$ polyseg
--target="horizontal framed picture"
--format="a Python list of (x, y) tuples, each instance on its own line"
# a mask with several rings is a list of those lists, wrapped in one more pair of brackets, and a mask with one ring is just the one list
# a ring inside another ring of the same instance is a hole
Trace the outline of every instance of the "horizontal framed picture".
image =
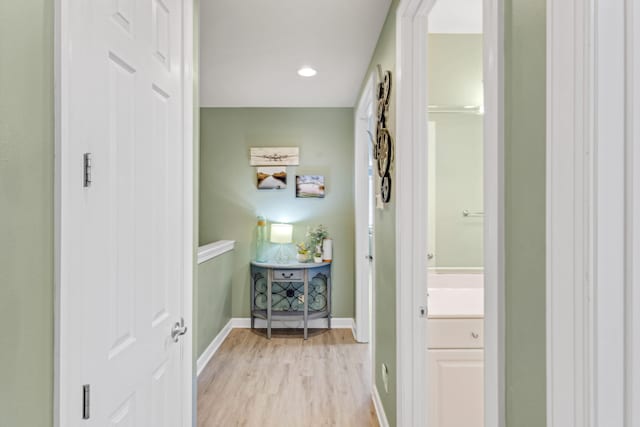
[(299, 147), (256, 147), (254, 148), (250, 148), (250, 166), (295, 166), (299, 165)]
[(296, 197), (301, 198), (325, 198), (325, 191), (324, 176), (312, 175), (304, 175), (296, 177)]
[(287, 189), (287, 176), (286, 167), (282, 166), (278, 166), (276, 167), (257, 167), (257, 187), (259, 190), (280, 189)]

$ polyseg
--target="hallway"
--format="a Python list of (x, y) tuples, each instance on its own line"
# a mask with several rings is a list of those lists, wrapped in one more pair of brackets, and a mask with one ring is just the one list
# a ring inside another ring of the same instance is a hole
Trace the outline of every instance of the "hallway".
[(235, 329), (230, 334), (198, 379), (198, 427), (239, 426), (272, 426), (287, 427), (336, 426), (341, 427), (378, 426), (370, 394), (368, 345), (356, 343), (349, 329), (311, 330), (307, 341), (302, 340), (299, 330), (275, 330), (271, 341), (266, 340), (261, 330)]

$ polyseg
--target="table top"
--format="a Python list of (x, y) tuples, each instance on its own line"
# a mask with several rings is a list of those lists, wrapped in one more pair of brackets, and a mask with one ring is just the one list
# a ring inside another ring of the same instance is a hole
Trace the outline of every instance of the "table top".
[(332, 262), (324, 262), (320, 263), (308, 262), (305, 263), (295, 262), (283, 264), (279, 263), (265, 262), (258, 262), (252, 259), (251, 264), (252, 265), (259, 267), (278, 269), (307, 269), (320, 267), (330, 265)]

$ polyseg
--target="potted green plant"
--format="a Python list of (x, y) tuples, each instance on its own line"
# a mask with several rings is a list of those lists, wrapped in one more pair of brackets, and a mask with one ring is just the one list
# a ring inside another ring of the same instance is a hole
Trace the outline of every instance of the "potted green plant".
[[(309, 242), (308, 247), (313, 248), (321, 247), (324, 239), (330, 236), (329, 235), (327, 227), (321, 224), (313, 228), (308, 229), (307, 234), (307, 238)], [(317, 251), (321, 253), (321, 250)]]
[(314, 263), (322, 263), (322, 253), (320, 247), (320, 245), (317, 245), (316, 248), (314, 255)]

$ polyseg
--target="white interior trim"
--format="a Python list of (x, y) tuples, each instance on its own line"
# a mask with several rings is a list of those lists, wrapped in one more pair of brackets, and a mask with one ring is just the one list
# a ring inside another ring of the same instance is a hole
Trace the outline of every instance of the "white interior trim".
[(640, 242), (638, 231), (638, 210), (640, 206), (640, 188), (638, 140), (640, 93), (637, 83), (640, 73), (640, 53), (637, 29), (640, 24), (640, 14), (636, 2), (631, 0), (615, 0), (600, 2), (591, 0), (580, 2), (548, 2), (548, 50), (547, 225), (547, 391), (548, 425), (552, 427), (616, 425), (630, 427), (638, 424), (638, 389), (640, 382), (638, 351), (640, 340), (638, 277)]
[(366, 132), (369, 128), (369, 120), (374, 99), (375, 76), (372, 72), (367, 82), (354, 116), (355, 142), (355, 167), (354, 172), (355, 180), (355, 223), (356, 249), (355, 253), (356, 273), (356, 315), (355, 320), (357, 327), (357, 342), (369, 342), (370, 306), (369, 272), (372, 265), (368, 259), (369, 251), (369, 237), (368, 233), (369, 219), (369, 164), (368, 166), (370, 140)]
[(194, 107), (194, 70), (195, 64), (194, 45), (194, 0), (182, 0), (182, 10), (183, 32), (182, 36), (183, 96), (183, 170), (184, 175), (183, 206), (183, 240), (182, 251), (184, 255), (184, 262), (182, 301), (182, 316), (188, 326), (187, 332), (181, 341), (182, 351), (181, 377), (182, 381), (182, 427), (191, 427), (197, 418), (197, 405), (194, 404), (196, 395), (193, 376), (194, 309), (194, 297), (193, 292), (195, 260), (194, 248), (196, 248), (194, 214), (195, 189), (194, 176), (195, 165), (194, 150)]
[[(436, 0), (402, 0), (398, 8), (397, 17), (396, 81), (397, 93), (396, 178), (396, 209), (397, 363), (397, 424), (404, 426), (424, 426), (427, 421), (425, 398), (428, 392), (425, 353), (427, 334), (426, 322), (418, 315), (420, 306), (426, 306), (427, 282), (427, 225), (423, 215), (427, 210), (427, 196), (422, 189), (427, 188), (427, 174), (423, 166), (427, 157), (428, 114), (427, 83), (427, 50), (428, 14)], [(505, 423), (504, 353), (504, 194), (503, 103), (503, 0), (483, 0), (484, 22), (485, 140), (485, 269), (485, 425), (503, 427)]]
[[(374, 381), (372, 392), (372, 398), (378, 422), (381, 427), (389, 427), (389, 423), (383, 406), (381, 400), (377, 387)], [(375, 379), (372, 380), (375, 381)]]
[(395, 85), (397, 89), (396, 108), (395, 172), (396, 176), (394, 186), (396, 203), (396, 322), (397, 418), (395, 422), (398, 426), (416, 427), (426, 425), (427, 413), (425, 402), (427, 397), (426, 318), (419, 317), (419, 307), (427, 307), (427, 222), (424, 218), (427, 212), (427, 172), (423, 166), (427, 157), (427, 131), (426, 66), (426, 41), (428, 12), (436, 0), (402, 0), (397, 9), (396, 62)]
[(586, 47), (590, 40), (590, 23), (592, 18), (587, 2), (558, 2), (549, 0), (547, 20), (547, 245), (546, 255), (547, 275), (546, 285), (547, 349), (547, 426), (552, 427), (574, 427), (591, 425), (591, 382), (590, 373), (592, 353), (591, 348), (590, 266), (591, 250), (591, 171), (589, 155), (592, 147), (591, 120), (593, 54)]
[(626, 365), (628, 381), (626, 391), (627, 395), (626, 404), (626, 418), (629, 426), (634, 426), (640, 424), (640, 368), (640, 317), (637, 309), (640, 305), (640, 124), (640, 8), (635, 0), (627, 0), (627, 57), (627, 91), (628, 95), (627, 110), (627, 197), (629, 201), (627, 205), (627, 225), (629, 240), (627, 246), (627, 293), (626, 297), (627, 305), (627, 344)]
[(625, 230), (625, 175), (626, 163), (625, 159), (626, 71), (625, 31), (626, 21), (624, 0), (609, 0), (605, 2), (596, 1), (594, 6), (595, 18), (594, 45), (595, 49), (594, 92), (594, 117), (593, 182), (594, 186), (593, 239), (593, 330), (594, 338), (593, 371), (594, 424), (599, 426), (610, 425), (625, 426), (624, 414), (625, 398), (625, 271), (626, 243)]
[(483, 0), (483, 68), (485, 112), (483, 125), (484, 135), (484, 261), (484, 285), (485, 377), (484, 392), (485, 426), (505, 427), (506, 423), (505, 352), (505, 243), (505, 222), (504, 135), (504, 0)]
[(219, 256), (227, 252), (234, 250), (235, 246), (235, 241), (231, 240), (221, 240), (199, 247), (197, 256), (198, 264), (201, 264)]
[(229, 335), (233, 328), (233, 319), (230, 319), (220, 332), (218, 333), (207, 347), (203, 353), (198, 357), (197, 362), (197, 376), (199, 376), (218, 350), (224, 341)]

